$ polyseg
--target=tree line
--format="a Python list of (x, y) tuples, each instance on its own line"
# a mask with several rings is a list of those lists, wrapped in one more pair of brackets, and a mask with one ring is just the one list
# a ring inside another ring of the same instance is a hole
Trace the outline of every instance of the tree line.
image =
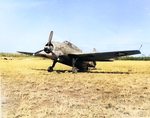
[(114, 59), (117, 60), (133, 60), (137, 61), (135, 60), (140, 61), (140, 60), (143, 61), (141, 60), (146, 61), (150, 61), (150, 57), (145, 57), (147, 56), (142, 57), (138, 57), (128, 56), (123, 56), (125, 57), (121, 57)]

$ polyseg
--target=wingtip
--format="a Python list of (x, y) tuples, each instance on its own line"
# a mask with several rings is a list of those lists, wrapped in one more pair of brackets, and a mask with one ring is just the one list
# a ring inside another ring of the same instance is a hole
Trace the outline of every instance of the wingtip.
[(17, 51), (17, 53), (21, 53), (21, 51)]

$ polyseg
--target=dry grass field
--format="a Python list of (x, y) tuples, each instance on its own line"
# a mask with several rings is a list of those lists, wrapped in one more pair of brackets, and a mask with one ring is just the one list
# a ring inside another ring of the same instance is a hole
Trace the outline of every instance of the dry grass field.
[(128, 117), (150, 117), (150, 61), (118, 61), (107, 63), (109, 62), (98, 62), (95, 70), (91, 70), (85, 73), (81, 72), (76, 74), (72, 74), (71, 67), (66, 66), (58, 63), (54, 69), (55, 71), (51, 73), (47, 73), (47, 68), (52, 64), (52, 60), (44, 60), (37, 58), (28, 58), (26, 59), (14, 58), (11, 60), (6, 60), (0, 59), (1, 96), (1, 100), (2, 118), (73, 118), (106, 118), (113, 117), (117, 118)]

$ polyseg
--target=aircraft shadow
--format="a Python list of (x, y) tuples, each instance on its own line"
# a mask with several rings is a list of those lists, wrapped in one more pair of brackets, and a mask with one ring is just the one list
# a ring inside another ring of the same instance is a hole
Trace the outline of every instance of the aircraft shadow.
[[(69, 70), (53, 70), (53, 72), (62, 73), (67, 73), (68, 72), (69, 73), (73, 71)], [(31, 69), (34, 70), (43, 71), (47, 71), (47, 69)], [(50, 73), (50, 72), (49, 71), (49, 73)]]
[[(78, 71), (78, 73), (96, 73), (109, 74), (129, 74), (129, 72), (114, 72), (116, 71), (112, 72), (98, 71), (91, 71), (94, 70), (102, 70), (100, 69), (91, 69), (93, 70), (89, 70), (85, 72), (81, 71)], [(72, 71), (70, 70), (53, 70), (53, 72), (55, 72), (59, 74), (62, 73), (72, 73)], [(47, 69), (31, 69), (34, 70), (43, 71), (47, 71)], [(49, 71), (49, 73), (50, 73), (50, 72)]]
[(104, 72), (94, 71), (95, 72), (91, 71), (86, 72), (89, 73), (96, 73), (109, 74), (130, 74), (127, 72), (106, 72), (102, 71)]

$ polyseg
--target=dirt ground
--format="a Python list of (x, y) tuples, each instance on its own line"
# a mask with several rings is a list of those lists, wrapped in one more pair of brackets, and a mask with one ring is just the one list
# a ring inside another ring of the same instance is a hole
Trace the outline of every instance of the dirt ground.
[(150, 61), (117, 61), (109, 63), (105, 63), (99, 62), (95, 70), (91, 70), (88, 72), (82, 73), (72, 74), (71, 67), (66, 66), (61, 64), (56, 64), (56, 67), (54, 68), (54, 72), (49, 73), (47, 70), (48, 66), (52, 64), (51, 60), (31, 59), (24, 59), (20, 60), (15, 59), (11, 60), (0, 60), (1, 89), (1, 102), (2, 118), (73, 118), (103, 118), (116, 117), (120, 118), (125, 117), (150, 117)]

